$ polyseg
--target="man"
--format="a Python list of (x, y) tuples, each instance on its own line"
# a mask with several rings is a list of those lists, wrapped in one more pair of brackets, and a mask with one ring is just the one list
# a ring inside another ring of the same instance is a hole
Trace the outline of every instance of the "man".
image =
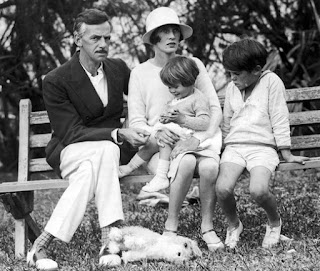
[(100, 251), (99, 265), (117, 265), (121, 263), (120, 256), (108, 254), (107, 248), (109, 227), (124, 219), (118, 175), (119, 159), (126, 164), (136, 151), (128, 143), (135, 148), (145, 144), (150, 134), (142, 129), (127, 128), (122, 130), (120, 120), (123, 107), (123, 93), (127, 94), (127, 86), (130, 74), (130, 70), (122, 60), (107, 58), (112, 27), (105, 12), (94, 9), (90, 9), (78, 14), (74, 24), (74, 36), (75, 42), (79, 49), (68, 62), (47, 74), (43, 82), (43, 90), (44, 100), (53, 130), (53, 134), (46, 150), (48, 163), (65, 179), (69, 181), (69, 186), (60, 199), (44, 231), (37, 239), (27, 257), (28, 264), (33, 265), (42, 270), (57, 270), (58, 264), (46, 256), (45, 250), (55, 237), (68, 243), (82, 220), (88, 203), (94, 196), (98, 212), (99, 221), (102, 233), (102, 247)]

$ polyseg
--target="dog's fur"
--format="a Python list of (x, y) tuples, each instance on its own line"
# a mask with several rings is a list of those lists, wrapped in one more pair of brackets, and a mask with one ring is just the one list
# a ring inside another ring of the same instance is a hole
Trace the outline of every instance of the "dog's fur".
[(112, 228), (109, 234), (110, 242), (108, 246), (110, 254), (120, 254), (123, 261), (125, 263), (147, 259), (162, 260), (180, 264), (195, 257), (200, 257), (202, 253), (196, 242), (188, 238), (180, 236), (167, 236), (161, 235), (146, 228), (135, 226), (127, 226), (129, 227), (117, 228)]

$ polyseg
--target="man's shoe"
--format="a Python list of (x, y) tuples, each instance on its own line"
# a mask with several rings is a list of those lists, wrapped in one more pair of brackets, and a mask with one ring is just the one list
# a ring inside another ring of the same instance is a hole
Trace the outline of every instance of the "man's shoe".
[(38, 250), (36, 249), (38, 248), (34, 247), (28, 252), (27, 257), (27, 263), (29, 266), (33, 266), (37, 268), (35, 269), (41, 270), (54, 271), (58, 270), (58, 264), (54, 261), (48, 258), (47, 257), (45, 252), (43, 248)]
[(282, 222), (280, 218), (280, 225), (276, 227), (271, 227), (271, 226), (267, 224), (266, 227), (266, 231), (265, 236), (262, 243), (262, 247), (265, 248), (270, 248), (275, 245), (279, 243), (280, 239), (280, 234), (281, 232)]
[(108, 250), (106, 245), (103, 245), (100, 250), (99, 255), (99, 265), (102, 266), (112, 267), (121, 265), (121, 259), (119, 255), (117, 254), (111, 254)]
[(237, 228), (227, 229), (227, 231), (225, 243), (226, 246), (232, 249), (236, 247), (239, 240), (240, 234), (242, 233), (243, 229), (243, 225), (241, 221), (239, 219), (239, 224)]

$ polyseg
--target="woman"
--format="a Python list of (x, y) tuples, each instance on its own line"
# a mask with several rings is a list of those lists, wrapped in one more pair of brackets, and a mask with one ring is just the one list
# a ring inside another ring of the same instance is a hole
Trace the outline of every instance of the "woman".
[[(207, 72), (202, 62), (197, 58), (192, 58), (196, 63), (200, 71), (196, 81), (195, 86), (209, 98), (211, 115), (210, 126), (207, 131), (195, 133), (190, 139), (182, 141), (174, 134), (167, 129), (156, 132), (152, 128), (157, 122), (167, 103), (172, 100), (173, 96), (162, 82), (160, 78), (160, 72), (170, 58), (175, 57), (180, 41), (191, 36), (193, 31), (191, 27), (180, 23), (178, 16), (173, 10), (167, 7), (161, 7), (152, 11), (148, 16), (146, 22), (146, 32), (143, 36), (143, 42), (151, 45), (155, 53), (154, 57), (134, 68), (131, 73), (129, 85), (128, 107), (129, 113), (129, 127), (138, 127), (150, 132), (159, 142), (174, 145), (172, 156), (178, 158), (179, 164), (177, 171), (172, 175), (170, 188), (168, 217), (165, 226), (164, 234), (176, 236), (178, 227), (178, 217), (182, 203), (190, 187), (195, 170), (200, 175), (200, 194), (202, 219), (201, 226), (203, 239), (211, 251), (223, 248), (224, 245), (213, 230), (213, 214), (216, 202), (214, 187), (218, 172), (219, 156), (221, 145), (221, 132), (219, 127), (222, 117), (221, 108), (214, 88)], [(214, 143), (211, 147), (212, 152), (203, 154), (199, 150), (203, 141), (208, 142), (208, 137)], [(138, 168), (144, 161), (138, 160), (133, 162)], [(193, 154), (197, 150), (197, 155)]]

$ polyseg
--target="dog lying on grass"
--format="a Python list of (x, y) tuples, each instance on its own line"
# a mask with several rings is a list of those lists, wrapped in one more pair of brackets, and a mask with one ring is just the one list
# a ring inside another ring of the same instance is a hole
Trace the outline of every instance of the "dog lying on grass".
[(139, 261), (147, 259), (154, 260), (163, 260), (177, 264), (181, 264), (195, 257), (201, 257), (202, 253), (196, 242), (188, 238), (180, 236), (167, 236), (161, 235), (146, 228), (135, 226), (127, 226), (129, 227), (117, 228), (112, 228), (109, 235), (110, 241), (108, 248), (110, 253), (121, 255), (121, 259), (125, 264), (129, 262)]

